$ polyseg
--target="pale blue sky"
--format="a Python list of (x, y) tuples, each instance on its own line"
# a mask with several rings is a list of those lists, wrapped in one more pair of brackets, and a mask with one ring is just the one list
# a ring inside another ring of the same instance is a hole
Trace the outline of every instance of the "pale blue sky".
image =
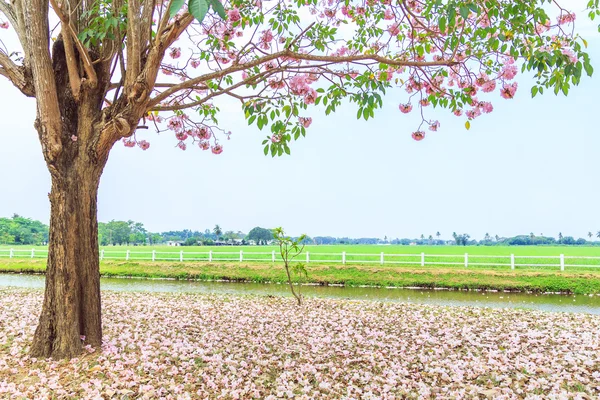
[[(219, 223), (224, 230), (248, 231), (255, 226), (282, 226), (291, 234), (325, 235), (359, 237), (413, 237), (441, 232), (448, 239), (453, 231), (468, 233), (480, 239), (486, 232), (503, 236), (531, 232), (555, 236), (560, 232), (578, 237), (600, 230), (600, 129), (598, 125), (600, 82), (600, 36), (581, 13), (577, 30), (585, 31), (596, 74), (572, 90), (569, 97), (549, 95), (530, 99), (531, 80), (521, 76), (516, 100), (494, 100), (495, 111), (473, 121), (471, 131), (464, 130), (464, 120), (437, 109), (430, 116), (441, 121), (441, 131), (428, 134), (423, 142), (415, 142), (410, 135), (418, 123), (414, 116), (401, 114), (396, 106), (406, 98), (403, 90), (387, 96), (385, 109), (377, 114), (375, 121), (355, 121), (356, 109), (350, 105), (329, 118), (316, 110), (306, 138), (293, 144), (292, 155), (274, 159), (263, 155), (261, 143), (265, 135), (256, 128), (247, 126), (237, 105), (223, 103), (223, 109), (236, 110), (220, 117), (224, 128), (234, 132), (221, 155), (216, 156), (192, 146), (182, 153), (172, 135), (149, 131), (138, 137), (151, 141), (150, 150), (128, 149), (117, 143), (102, 179), (99, 197), (99, 220), (137, 220), (153, 231), (184, 229), (203, 230)], [(0, 126), (0, 217), (17, 213), (47, 222), (49, 218), (48, 197), (50, 182), (33, 125), (35, 101), (27, 99), (0, 77), (0, 111), (3, 115)]]

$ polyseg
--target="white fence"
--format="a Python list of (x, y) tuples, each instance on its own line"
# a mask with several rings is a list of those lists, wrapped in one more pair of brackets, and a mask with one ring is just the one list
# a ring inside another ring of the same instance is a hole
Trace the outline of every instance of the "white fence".
[[(600, 257), (580, 256), (566, 256), (562, 254), (557, 256), (486, 255), (472, 254), (456, 255), (428, 254), (397, 254), (375, 253), (363, 254), (342, 252), (338, 253), (313, 253), (305, 251), (295, 259), (306, 263), (339, 264), (347, 265), (366, 264), (420, 266), (459, 266), (467, 268), (472, 267), (505, 267), (513, 270), (517, 267), (538, 268), (556, 268), (563, 271), (567, 268), (600, 268)], [(183, 262), (187, 261), (224, 262), (282, 262), (281, 256), (276, 252), (244, 252), (243, 250), (232, 252), (223, 251), (189, 252), (180, 251), (176, 252), (148, 251), (132, 251), (128, 250), (116, 251), (100, 250), (100, 260), (111, 260), (134, 261), (142, 260), (157, 261), (174, 261)], [(44, 250), (0, 249), (0, 258), (18, 259), (29, 258), (46, 258), (48, 251)]]

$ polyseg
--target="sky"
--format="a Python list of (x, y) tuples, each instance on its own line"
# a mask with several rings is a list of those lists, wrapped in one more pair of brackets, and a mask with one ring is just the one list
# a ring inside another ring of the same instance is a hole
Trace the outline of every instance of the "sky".
[[(440, 131), (428, 133), (426, 139), (417, 143), (410, 136), (418, 125), (416, 116), (400, 114), (397, 106), (407, 98), (402, 89), (387, 95), (384, 109), (377, 112), (375, 120), (356, 121), (356, 108), (348, 105), (329, 117), (316, 108), (312, 114), (313, 122), (306, 137), (292, 144), (292, 155), (279, 158), (264, 157), (261, 143), (267, 133), (248, 126), (238, 105), (228, 102), (219, 103), (224, 112), (220, 118), (223, 128), (232, 131), (231, 140), (221, 140), (225, 151), (217, 156), (191, 146), (185, 152), (178, 149), (172, 133), (158, 134), (151, 129), (137, 137), (151, 142), (150, 150), (128, 149), (118, 143), (113, 150), (99, 187), (99, 221), (130, 220), (142, 222), (149, 231), (212, 229), (216, 223), (226, 230), (247, 232), (255, 226), (269, 227), (281, 226), (291, 235), (403, 238), (440, 233), (442, 238), (450, 239), (452, 232), (467, 233), (478, 240), (486, 234), (505, 236), (520, 234), (586, 236), (588, 231), (600, 232), (600, 129), (598, 125), (600, 82), (600, 36), (595, 25), (579, 15), (576, 28), (589, 42), (589, 51), (596, 74), (571, 90), (568, 97), (547, 94), (530, 99), (531, 78), (521, 75), (516, 99), (504, 100), (498, 94), (493, 113), (472, 120), (471, 130), (464, 129), (464, 120), (442, 110), (430, 110), (430, 117), (441, 121)], [(13, 212), (48, 223), (50, 179), (33, 124), (36, 106), (0, 76), (0, 158), (0, 217), (11, 217)], [(584, 6), (583, 0), (572, 3)]]

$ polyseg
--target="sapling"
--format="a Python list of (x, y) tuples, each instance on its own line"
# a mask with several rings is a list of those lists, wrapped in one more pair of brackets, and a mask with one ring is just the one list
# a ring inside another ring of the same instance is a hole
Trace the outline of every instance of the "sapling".
[(293, 265), (290, 265), (295, 257), (296, 257), (303, 252), (305, 244), (303, 243), (307, 236), (304, 234), (295, 240), (292, 238), (285, 235), (283, 228), (281, 227), (273, 229), (274, 240), (275, 239), (279, 246), (281, 258), (282, 258), (287, 276), (289, 286), (293, 295), (296, 299), (300, 307), (302, 304), (301, 284), (295, 290), (292, 278), (292, 273), (298, 277), (299, 284), (308, 277), (307, 271), (304, 264), (299, 262)]

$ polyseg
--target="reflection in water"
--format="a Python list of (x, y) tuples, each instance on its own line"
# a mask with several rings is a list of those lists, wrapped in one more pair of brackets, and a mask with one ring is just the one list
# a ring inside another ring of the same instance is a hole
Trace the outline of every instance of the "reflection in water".
[[(502, 308), (524, 308), (548, 311), (577, 312), (600, 314), (600, 296), (514, 293), (462, 291), (411, 289), (400, 289), (318, 286), (303, 286), (302, 292), (305, 296), (325, 298), (370, 300), (379, 301), (393, 301), (451, 306), (468, 306)], [(261, 295), (290, 296), (289, 289), (282, 284), (239, 283), (163, 280), (101, 278), (102, 290), (123, 291), (171, 292)], [(44, 275), (0, 274), (0, 287), (7, 286), (30, 288), (42, 288), (44, 284)]]

